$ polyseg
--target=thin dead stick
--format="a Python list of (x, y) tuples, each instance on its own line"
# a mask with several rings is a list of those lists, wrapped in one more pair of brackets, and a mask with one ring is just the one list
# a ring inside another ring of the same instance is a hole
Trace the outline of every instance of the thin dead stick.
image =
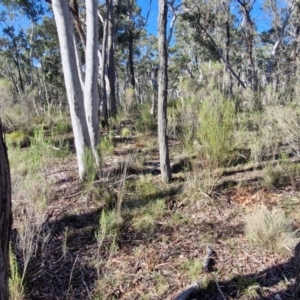
[(76, 262), (77, 262), (78, 254), (77, 255), (75, 259), (74, 264), (73, 264), (70, 276), (68, 288), (66, 296), (68, 295), (71, 285), (71, 282), (74, 269)]
[(222, 299), (226, 300), (226, 298), (223, 293), (220, 286), (219, 285), (217, 280), (216, 279), (216, 284), (219, 292), (222, 298)]

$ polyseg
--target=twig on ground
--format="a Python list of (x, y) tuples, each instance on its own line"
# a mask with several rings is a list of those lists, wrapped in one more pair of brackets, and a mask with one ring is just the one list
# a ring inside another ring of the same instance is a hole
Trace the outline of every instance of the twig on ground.
[(222, 291), (220, 286), (217, 280), (216, 279), (216, 284), (219, 292), (222, 298), (222, 299), (226, 300), (226, 298)]
[(77, 261), (78, 255), (77, 255), (75, 259), (74, 264), (73, 264), (70, 276), (69, 281), (68, 287), (66, 295), (67, 296), (71, 287), (71, 282), (72, 278), (75, 265)]

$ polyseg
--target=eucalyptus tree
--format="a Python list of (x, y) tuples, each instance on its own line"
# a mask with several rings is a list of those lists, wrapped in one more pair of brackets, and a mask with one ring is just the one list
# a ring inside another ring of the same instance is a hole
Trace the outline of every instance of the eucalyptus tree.
[(115, 84), (116, 80), (115, 65), (115, 30), (114, 7), (114, 0), (106, 0), (107, 12), (107, 67), (108, 71), (109, 91), (108, 103), (109, 105), (109, 112), (110, 116), (116, 116), (117, 112), (117, 106), (116, 93)]
[[(255, 25), (252, 19), (251, 14), (256, 0), (237, 0), (240, 6), (240, 10), (243, 16), (242, 24), (241, 28), (243, 37), (243, 40), (245, 44), (246, 60), (246, 68), (241, 68), (246, 70), (246, 77), (244, 81), (248, 83), (253, 91), (257, 91), (258, 87), (257, 69), (256, 66), (254, 50)], [(244, 62), (244, 58), (242, 58), (242, 63)]]
[(65, 104), (65, 89), (59, 48), (59, 44), (55, 22), (53, 18), (46, 15), (34, 28), (35, 36), (32, 43), (33, 52), (32, 57), (35, 63), (34, 63), (33, 67), (36, 78), (36, 84), (38, 88), (40, 97), (40, 102), (44, 111), (46, 111), (45, 105), (50, 114), (50, 109), (54, 104), (62, 108)]
[(158, 49), (159, 55), (158, 96), (158, 138), (159, 144), (160, 162), (161, 176), (163, 181), (167, 183), (171, 180), (171, 170), (170, 165), (168, 144), (167, 129), (167, 107), (168, 85), (168, 58), (167, 37), (166, 33), (167, 21), (168, 10), (167, 5), (167, 0), (159, 0), (158, 34)]
[(9, 25), (2, 30), (4, 35), (1, 39), (0, 50), (1, 48), (1, 58), (3, 62), (0, 68), (1, 75), (9, 79), (13, 84), (15, 92), (20, 95), (25, 91), (25, 77), (23, 72), (24, 62), (22, 58), (24, 51), (24, 47), (26, 43), (25, 34), (22, 29), (17, 33), (13, 25)]
[[(178, 4), (175, 0), (171, 0), (166, 2), (167, 8), (167, 14), (168, 16), (168, 11), (170, 11), (171, 18), (170, 25), (168, 34), (167, 35), (167, 30), (165, 28), (166, 40), (166, 50), (168, 53), (168, 48), (171, 42), (175, 25), (176, 20), (178, 15), (181, 14), (180, 8), (182, 5), (182, 1)], [(155, 114), (156, 104), (156, 100), (158, 91), (158, 76), (159, 66), (158, 66), (154, 64), (151, 69), (151, 74), (152, 94), (152, 98), (151, 109), (150, 113), (153, 115)]]
[[(271, 52), (268, 61), (267, 71), (266, 76), (266, 80), (267, 84), (274, 82), (272, 76), (273, 78), (273, 72), (275, 61), (279, 62), (280, 58), (279, 59), (280, 53), (285, 52), (286, 48), (297, 35), (297, 27), (291, 26), (290, 21), (295, 11), (299, 9), (299, 5), (297, 1), (293, 0), (285, 2), (287, 3), (285, 8), (280, 7), (280, 5), (277, 0), (267, 0), (264, 4), (264, 8), (267, 14), (272, 17), (271, 22), (272, 27), (270, 31), (272, 34), (273, 39)], [(296, 24), (298, 21), (296, 19)]]
[[(146, 32), (142, 31), (139, 38), (138, 43), (135, 47), (134, 55), (135, 71), (135, 89), (136, 95), (140, 103), (143, 103), (147, 101), (150, 93), (153, 100), (153, 103), (157, 104), (157, 92), (154, 96), (153, 90), (157, 90), (157, 87), (153, 87), (153, 83), (157, 85), (157, 77), (154, 73), (154, 78), (155, 82), (152, 81), (151, 73), (156, 69), (158, 69), (158, 50), (157, 37), (151, 34), (147, 34)], [(153, 116), (154, 112), (153, 110), (152, 114)], [(149, 79), (150, 76), (151, 82)]]
[(84, 158), (86, 149), (91, 149), (94, 155), (95, 162), (98, 163), (98, 156), (96, 147), (99, 140), (98, 119), (99, 96), (97, 86), (98, 62), (98, 25), (97, 6), (98, 4), (96, 0), (86, 0), (86, 48), (85, 57), (86, 65), (84, 86), (82, 86), (81, 70), (77, 66), (78, 51), (74, 31), (71, 13), (67, 2), (62, 0), (52, 0), (52, 7), (57, 28), (61, 54), (65, 83), (68, 99), (73, 130), (78, 162), (79, 178), (83, 180), (86, 173), (86, 168)]
[(240, 67), (234, 64), (233, 58), (234, 52), (239, 51), (236, 42), (236, 25), (234, 16), (231, 14), (229, 9), (230, 1), (210, 1), (202, 2), (195, 0), (185, 0), (183, 3), (184, 7), (183, 9), (184, 13), (182, 14), (181, 19), (183, 22), (187, 22), (192, 29), (192, 37), (194, 41), (204, 52), (209, 59), (215, 61), (222, 62), (225, 68), (226, 72), (230, 72), (231, 75), (240, 86), (245, 89), (246, 85), (241, 78), (239, 72)]
[[(2, 40), (2, 53), (6, 56), (7, 60), (13, 64), (17, 71), (17, 76), (13, 79), (13, 73), (11, 79), (15, 85), (16, 89), (19, 94), (25, 92), (26, 84), (32, 84), (33, 79), (32, 76), (32, 69), (33, 65), (32, 58), (32, 44), (34, 33), (33, 28), (45, 12), (45, 6), (38, 2), (30, 0), (15, 1), (11, 0), (1, 0), (0, 3), (7, 9), (1, 12), (0, 21), (3, 35)], [(20, 26), (20, 20), (24, 21), (28, 20), (29, 26)], [(23, 71), (27, 66), (31, 69), (30, 76)]]
[(127, 62), (126, 63), (126, 71), (128, 79), (126, 82), (126, 86), (128, 86), (133, 89), (135, 89), (136, 80), (135, 79), (135, 69), (134, 56), (137, 49), (137, 44), (139, 41), (145, 27), (147, 23), (151, 5), (151, 0), (150, 0), (149, 9), (145, 17), (141, 16), (142, 8), (137, 5), (137, 0), (124, 0), (119, 2), (119, 12), (121, 15), (119, 19), (118, 29), (121, 31), (118, 35), (118, 44), (122, 43), (125, 45), (124, 50), (126, 49)]

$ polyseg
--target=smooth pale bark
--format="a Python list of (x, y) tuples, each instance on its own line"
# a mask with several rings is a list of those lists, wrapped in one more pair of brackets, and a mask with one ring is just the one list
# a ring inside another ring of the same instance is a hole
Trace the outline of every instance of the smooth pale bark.
[(169, 45), (171, 41), (175, 25), (177, 17), (182, 13), (178, 12), (178, 11), (183, 4), (184, 3), (181, 3), (176, 6), (175, 5), (175, 0), (170, 0), (172, 1), (168, 1), (168, 4), (170, 8), (172, 14), (172, 18), (170, 22), (169, 29), (169, 33), (167, 39), (167, 45)]
[(80, 80), (82, 90), (84, 90), (84, 79), (85, 81), (83, 70), (82, 64), (78, 47), (77, 48), (77, 43), (75, 35), (74, 35), (73, 39), (74, 43), (75, 54), (76, 58), (77, 68), (79, 76), (79, 80)]
[(167, 15), (167, 0), (159, 0), (159, 5), (158, 34), (158, 45), (159, 59), (158, 94), (158, 137), (160, 158), (160, 162), (161, 176), (163, 181), (167, 183), (171, 180), (171, 171), (170, 166), (168, 146), (167, 127), (167, 99), (168, 79), (167, 68), (168, 60), (167, 41), (166, 37)]
[(74, 39), (74, 31), (72, 21), (72, 17), (68, 6), (68, 2), (63, 0), (52, 0), (52, 6), (58, 33), (64, 76), (65, 83), (69, 105), (72, 125), (77, 156), (79, 173), (79, 177), (82, 181), (85, 175), (84, 154), (85, 147), (90, 147), (90, 141), (88, 129), (86, 121), (84, 104), (83, 93), (78, 72), (73, 37)]
[(97, 146), (99, 142), (99, 117), (98, 113), (99, 107), (98, 79), (98, 27), (97, 4), (97, 0), (86, 0), (87, 35), (86, 48), (86, 74), (85, 79), (84, 100), (84, 104), (87, 123), (91, 145), (91, 147), (95, 160), (96, 164), (99, 164), (99, 159), (97, 151)]
[(70, 10), (73, 16), (74, 24), (81, 41), (83, 47), (84, 53), (86, 50), (86, 37), (84, 31), (83, 31), (79, 15), (79, 9), (77, 0), (73, 0), (69, 2), (70, 4)]
[[(284, 19), (283, 18), (282, 24), (276, 24), (276, 26), (280, 29), (278, 32), (278, 38), (274, 44), (272, 50), (271, 54), (269, 58), (267, 70), (267, 77), (266, 75), (267, 80), (267, 84), (270, 84), (272, 81), (272, 77), (274, 61), (278, 51), (279, 46), (283, 41), (284, 34), (290, 18), (294, 10), (295, 6), (295, 2), (292, 2), (289, 6)], [(278, 16), (278, 11), (273, 11), (273, 14), (278, 17), (277, 18), (278, 20), (282, 19)]]
[[(108, 31), (108, 12), (106, 13), (106, 17), (107, 18), (103, 19), (103, 28), (102, 49), (102, 53), (98, 52), (99, 58), (101, 57), (100, 72), (100, 98), (102, 102), (102, 109), (101, 114), (104, 119), (104, 122), (107, 123), (108, 117), (108, 105), (107, 101), (106, 84), (107, 71), (106, 64), (107, 59), (106, 58), (107, 39)], [(101, 14), (98, 14), (99, 18), (100, 18)]]
[(8, 159), (6, 146), (3, 139), (2, 126), (0, 119), (0, 300), (8, 300), (9, 298), (8, 277), (9, 279), (9, 251), (10, 235), (12, 223), (11, 202), (11, 184), (9, 164)]

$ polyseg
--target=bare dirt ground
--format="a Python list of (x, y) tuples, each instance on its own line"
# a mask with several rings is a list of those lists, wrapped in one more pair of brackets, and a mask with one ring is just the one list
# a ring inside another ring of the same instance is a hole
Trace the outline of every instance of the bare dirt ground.
[[(104, 278), (103, 297), (94, 299), (175, 299), (177, 295), (195, 281), (203, 282), (203, 288), (190, 299), (293, 299), (294, 271), (293, 249), (287, 249), (287, 254), (271, 253), (249, 244), (244, 235), (244, 213), (262, 204), (269, 206), (288, 207), (297, 227), (300, 193), (297, 188), (300, 179), (295, 177), (292, 181), (279, 188), (267, 187), (261, 184), (262, 170), (250, 168), (231, 172), (220, 177), (215, 190), (209, 195), (200, 195), (205, 200), (201, 201), (190, 200), (188, 196), (182, 197), (181, 192), (184, 182), (176, 176), (166, 192), (162, 191), (160, 195), (153, 195), (153, 199), (163, 196), (167, 204), (164, 216), (156, 225), (154, 232), (149, 235), (137, 234), (129, 223), (125, 222), (120, 231), (117, 241), (118, 250), (110, 258), (107, 251), (102, 250), (102, 261), (109, 261), (109, 265), (105, 265), (97, 272), (94, 261), (97, 249), (95, 233), (99, 227), (99, 219), (102, 209), (88, 192), (83, 191), (77, 180), (76, 159), (72, 158), (67, 164), (56, 170), (46, 170), (45, 175), (55, 181), (56, 197), (48, 206), (45, 232), (50, 232), (49, 239), (34, 261), (30, 262), (28, 275), (26, 279), (26, 299), (46, 300), (63, 299), (93, 299), (93, 293), (98, 277)], [(216, 252), (215, 262), (210, 272), (202, 272), (191, 277), (186, 269), (182, 268), (183, 263), (189, 261), (202, 263), (205, 256), (207, 244)], [(151, 170), (153, 183), (159, 185), (159, 172), (155, 172), (155, 164), (158, 154), (154, 152), (144, 164), (144, 172)], [(114, 157), (120, 159), (125, 144), (120, 143)], [(15, 248), (19, 261), (21, 256), (20, 250)], [(68, 233), (66, 241), (64, 241), (67, 227)], [(18, 233), (14, 230), (14, 241)]]

